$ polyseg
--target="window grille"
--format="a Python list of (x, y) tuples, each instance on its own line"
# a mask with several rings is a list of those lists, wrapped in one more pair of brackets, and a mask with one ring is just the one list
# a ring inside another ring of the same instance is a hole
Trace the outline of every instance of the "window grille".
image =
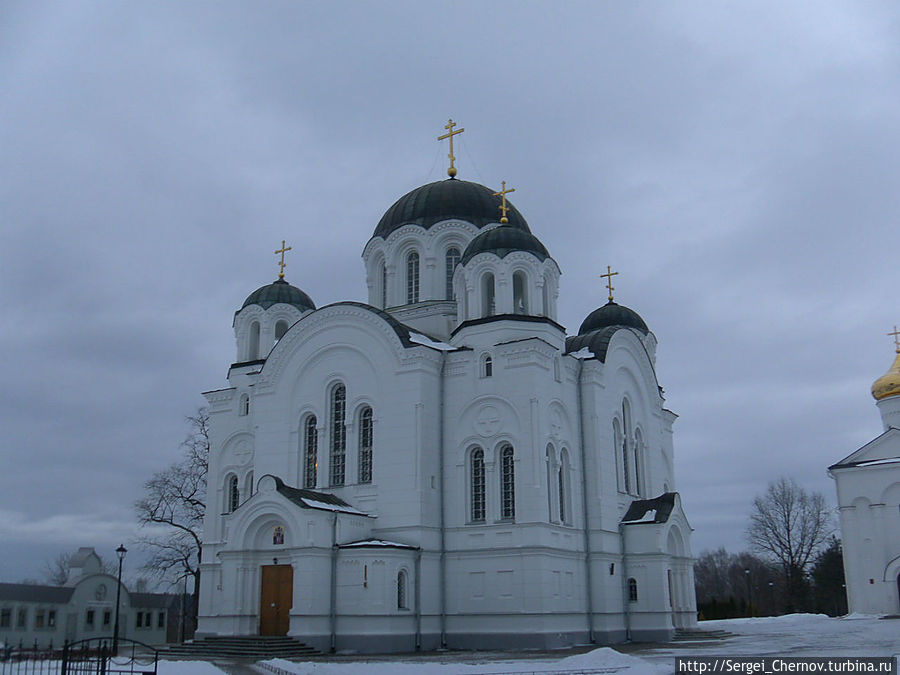
[(471, 522), (483, 522), (485, 518), (485, 474), (484, 455), (482, 449), (478, 448), (472, 452), (471, 459)]
[(232, 475), (228, 481), (228, 512), (232, 512), (238, 508), (240, 502), (238, 482), (237, 476)]
[(445, 297), (448, 301), (455, 298), (453, 290), (453, 284), (452, 282), (455, 269), (462, 257), (458, 248), (452, 247), (447, 250), (445, 258), (446, 264)]
[(515, 487), (514, 464), (514, 452), (512, 446), (506, 445), (501, 452), (501, 517), (504, 519), (513, 519), (515, 516)]
[(362, 412), (360, 418), (359, 457), (359, 483), (372, 483), (373, 445), (373, 413), (371, 408), (367, 407)]
[(401, 570), (398, 574), (397, 581), (397, 609), (408, 609), (407, 602), (407, 574), (405, 570)]
[(419, 254), (415, 251), (411, 251), (407, 258), (407, 304), (413, 304), (419, 302)]
[(331, 417), (332, 425), (332, 438), (330, 460), (330, 485), (335, 486), (344, 486), (345, 478), (346, 440), (345, 418), (346, 406), (346, 391), (344, 385), (340, 384), (334, 387), (332, 395)]
[(311, 415), (307, 419), (305, 423), (304, 444), (305, 442), (304, 455), (304, 487), (309, 488), (315, 488), (317, 479), (317, 448), (318, 442), (317, 421), (316, 417)]

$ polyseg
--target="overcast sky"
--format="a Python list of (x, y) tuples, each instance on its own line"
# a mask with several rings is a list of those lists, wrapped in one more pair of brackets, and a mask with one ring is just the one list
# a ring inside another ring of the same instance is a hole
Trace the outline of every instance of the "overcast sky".
[[(516, 188), (513, 201), (561, 267), (560, 319), (571, 333), (607, 296), (599, 275), (609, 263), (616, 271), (616, 300), (638, 311), (659, 340), (657, 372), (676, 421), (676, 477), (694, 532), (694, 554), (720, 545), (741, 551), (751, 499), (784, 475), (836, 501), (826, 468), (882, 431), (869, 386), (892, 364), (893, 344), (885, 334), (900, 320), (897, 291), (900, 280), (900, 7), (896, 2), (494, 2), (2, 2), (0, 9), (0, 338), (0, 581), (36, 577), (42, 561), (84, 545), (108, 556), (135, 537), (134, 502), (148, 476), (178, 458), (187, 415), (205, 402), (199, 392), (222, 387), (235, 354), (231, 318), (250, 291), (276, 278), (275, 250), (284, 238), (292, 247), (285, 276), (321, 304), (366, 298), (361, 252), (384, 210), (411, 188), (444, 177), (446, 148), (435, 140), (450, 116), (466, 129), (457, 146), (459, 177), (497, 188), (502, 180)], [(133, 545), (125, 568), (140, 563)]]

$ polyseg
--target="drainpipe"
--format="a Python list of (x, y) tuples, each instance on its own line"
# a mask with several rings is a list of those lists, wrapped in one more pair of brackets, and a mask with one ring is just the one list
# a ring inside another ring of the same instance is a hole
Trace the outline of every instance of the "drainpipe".
[(415, 650), (420, 652), (421, 648), (421, 595), (420, 591), (421, 565), (421, 548), (418, 548), (416, 552), (414, 573), (415, 585), (414, 589), (415, 619)]
[(587, 470), (585, 438), (585, 421), (583, 409), (583, 395), (582, 386), (583, 360), (579, 360), (577, 398), (581, 452), (582, 497), (583, 513), (583, 534), (585, 553), (587, 613), (588, 637), (591, 644), (595, 643), (593, 608), (593, 587), (589, 515)]
[(444, 437), (445, 377), (446, 351), (441, 351), (442, 357), (440, 375), (439, 398), (439, 496), (440, 516), (439, 520), (440, 540), (439, 579), (440, 631), (440, 647), (446, 648), (446, 560), (445, 537), (444, 452)]
[(624, 524), (620, 522), (618, 526), (620, 536), (622, 557), (622, 571), (623, 611), (626, 635), (626, 641), (631, 641), (631, 628), (630, 601), (628, 585), (628, 575), (625, 532), (624, 528)]
[(333, 654), (336, 650), (336, 622), (337, 614), (336, 610), (337, 588), (337, 558), (338, 550), (336, 540), (336, 530), (338, 514), (334, 511), (332, 521), (332, 539), (331, 562), (330, 593), (330, 650)]

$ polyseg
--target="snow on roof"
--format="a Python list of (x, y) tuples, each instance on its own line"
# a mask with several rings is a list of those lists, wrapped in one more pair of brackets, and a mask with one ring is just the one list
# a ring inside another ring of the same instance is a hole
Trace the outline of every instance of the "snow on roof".
[(595, 358), (589, 347), (585, 346), (577, 351), (569, 353), (568, 355), (579, 359), (590, 359)]
[(441, 351), (454, 351), (456, 348), (449, 344), (444, 342), (437, 341), (425, 335), (410, 331), (409, 338), (411, 342), (419, 344)]
[(621, 521), (625, 523), (654, 522), (656, 518), (657, 510), (651, 508), (646, 511), (642, 517), (634, 519)]
[(339, 545), (341, 548), (360, 547), (381, 547), (394, 548), (415, 549), (416, 547), (408, 544), (377, 539), (368, 539)]
[(368, 514), (352, 507), (328, 503), (300, 496), (300, 499), (304, 505), (310, 508), (318, 509), (351, 514), (367, 516)]
[(895, 457), (891, 458), (887, 458), (864, 461), (858, 462), (856, 466), (870, 466), (875, 465), (896, 463), (900, 463), (900, 457)]

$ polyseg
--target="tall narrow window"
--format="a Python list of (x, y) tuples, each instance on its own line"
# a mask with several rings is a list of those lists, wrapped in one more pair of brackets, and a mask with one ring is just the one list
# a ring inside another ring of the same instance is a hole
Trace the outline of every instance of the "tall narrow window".
[(411, 251), (407, 257), (407, 304), (419, 303), (419, 254), (415, 251)]
[(518, 271), (513, 274), (513, 293), (514, 297), (513, 312), (516, 314), (528, 314), (528, 302), (525, 272)]
[(482, 448), (476, 448), (471, 454), (471, 522), (483, 522), (485, 519), (485, 473), (484, 454)]
[(547, 476), (548, 500), (548, 518), (550, 522), (554, 522), (553, 501), (555, 453), (552, 444), (548, 444), (546, 450), (546, 457), (545, 457)]
[(643, 480), (641, 461), (641, 456), (642, 440), (640, 430), (636, 430), (635, 434), (633, 452), (634, 464), (633, 462), (634, 484), (634, 492), (637, 496), (641, 496), (642, 492), (642, 478)]
[(483, 378), (488, 378), (492, 377), (492, 373), (493, 369), (492, 364), (492, 357), (489, 355), (485, 355), (482, 360), (482, 374), (481, 372)]
[(445, 288), (445, 299), (450, 300), (454, 299), (453, 284), (453, 277), (455, 269), (461, 258), (459, 248), (452, 247), (447, 250), (445, 258), (446, 265)]
[(504, 519), (513, 519), (515, 516), (515, 486), (514, 463), (514, 451), (512, 446), (506, 445), (501, 452), (501, 517)]
[(241, 395), (239, 405), (239, 416), (245, 416), (249, 414), (249, 396), (245, 393)]
[(638, 602), (638, 594), (637, 581), (633, 578), (629, 578), (627, 582), (628, 586), (629, 602)]
[(620, 471), (618, 466), (621, 462), (621, 456), (619, 451), (622, 443), (622, 437), (620, 423), (617, 418), (613, 420), (613, 454), (616, 459), (617, 468), (616, 472), (617, 484), (617, 488), (619, 492), (624, 492), (624, 487), (622, 481), (622, 472)]
[(260, 331), (260, 325), (258, 321), (253, 321), (250, 327), (250, 332), (248, 350), (248, 361), (259, 359)]
[(382, 309), (387, 309), (387, 272), (385, 263), (381, 263), (381, 280), (381, 305)]
[(246, 498), (251, 497), (253, 493), (254, 481), (254, 474), (251, 470), (247, 475), (245, 481), (245, 494)]
[(632, 486), (630, 466), (630, 447), (631, 423), (630, 406), (627, 400), (623, 400), (622, 406), (623, 412), (623, 429), (621, 450), (623, 470), (623, 483), (624, 491), (630, 494), (632, 491)]
[(229, 477), (227, 484), (227, 510), (229, 513), (235, 511), (239, 505), (239, 488), (237, 476), (233, 475)]
[(346, 391), (344, 385), (339, 384), (334, 387), (332, 394), (331, 409), (332, 440), (330, 458), (330, 486), (342, 486), (345, 481), (346, 435), (345, 421), (346, 403)]
[(359, 438), (359, 455), (358, 459), (359, 473), (359, 483), (371, 483), (373, 471), (373, 413), (371, 407), (365, 407), (360, 415)]
[(549, 299), (549, 295), (548, 286), (546, 279), (542, 288), (542, 292), (543, 316), (550, 317)]
[(407, 596), (407, 574), (405, 570), (400, 570), (397, 577), (397, 609), (408, 609)]
[(304, 425), (304, 487), (309, 488), (315, 488), (317, 479), (317, 450), (318, 442), (317, 421), (316, 417), (311, 415), (307, 419)]
[(495, 314), (495, 292), (494, 275), (490, 273), (484, 275), (482, 282), (482, 317), (487, 317)]
[(569, 476), (569, 462), (567, 449), (561, 449), (560, 461), (557, 475), (560, 521), (565, 524), (569, 524), (571, 516), (569, 506), (570, 492), (568, 488)]
[(276, 343), (285, 335), (288, 329), (288, 322), (284, 320), (280, 320), (276, 323), (275, 330), (275, 339)]

